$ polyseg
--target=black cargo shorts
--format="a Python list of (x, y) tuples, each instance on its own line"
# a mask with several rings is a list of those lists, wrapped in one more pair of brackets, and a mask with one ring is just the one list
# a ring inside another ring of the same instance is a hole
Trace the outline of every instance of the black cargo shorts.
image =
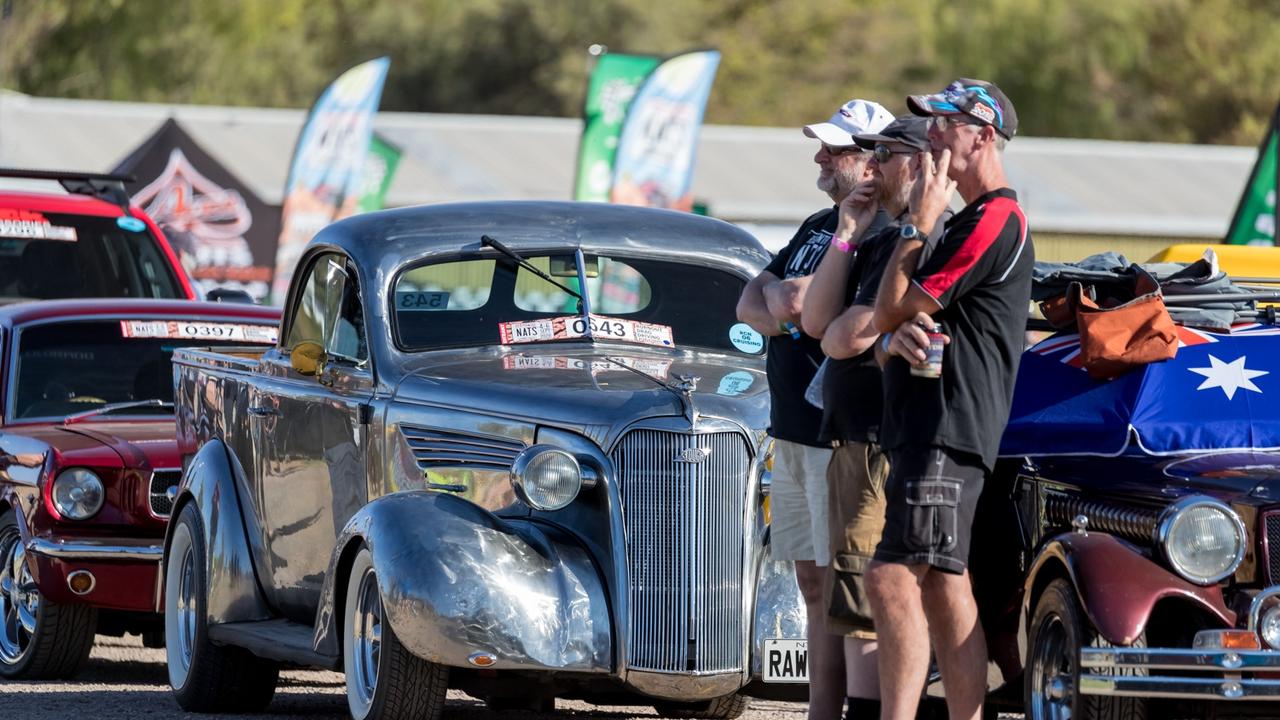
[(890, 452), (890, 472), (886, 487), (885, 527), (874, 556), (877, 561), (911, 565), (926, 564), (943, 571), (961, 575), (967, 567), (975, 513), (987, 471), (980, 458), (972, 454), (936, 447), (922, 448), (901, 448)]

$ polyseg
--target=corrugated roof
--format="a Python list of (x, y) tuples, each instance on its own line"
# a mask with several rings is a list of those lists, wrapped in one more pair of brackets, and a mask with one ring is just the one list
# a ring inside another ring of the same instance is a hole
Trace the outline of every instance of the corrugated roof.
[[(1256, 155), (1256, 148), (1035, 138), (1017, 138), (1006, 151), (1006, 167), (1033, 229), (1057, 232), (1213, 238), (1223, 235)], [(0, 166), (103, 171), (112, 168), (170, 115), (267, 203), (279, 204), (291, 154), (306, 111), (299, 110), (130, 103), (41, 98), (0, 91)], [(375, 129), (405, 152), (387, 199), (392, 206), (459, 200), (518, 199), (566, 199), (570, 196), (581, 123), (579, 119), (382, 112), (376, 118)], [(784, 232), (827, 202), (815, 187), (814, 144), (797, 129), (707, 125), (701, 134), (692, 192), (718, 217), (745, 224), (762, 235)]]

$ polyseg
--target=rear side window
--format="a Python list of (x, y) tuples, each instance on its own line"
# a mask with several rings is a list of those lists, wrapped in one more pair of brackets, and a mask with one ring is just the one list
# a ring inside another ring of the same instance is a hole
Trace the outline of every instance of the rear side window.
[(0, 303), (30, 300), (90, 297), (185, 299), (172, 267), (147, 226), (123, 219), (33, 212), (0, 208)]

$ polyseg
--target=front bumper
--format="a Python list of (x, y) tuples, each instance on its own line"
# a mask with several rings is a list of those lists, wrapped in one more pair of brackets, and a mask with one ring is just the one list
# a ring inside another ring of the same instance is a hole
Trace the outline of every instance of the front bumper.
[(1280, 700), (1280, 651), (1264, 650), (1142, 648), (1085, 648), (1081, 653), (1080, 693), (1090, 695), (1127, 696), (1199, 700)]
[[(159, 539), (75, 539), (55, 540), (38, 536), (28, 541), (25, 548), (30, 559), (35, 580), (41, 595), (53, 602), (64, 604), (86, 604), (109, 609), (132, 611), (154, 612), (158, 609), (159, 569), (163, 554), (163, 541)], [(83, 595), (73, 594), (68, 585), (68, 576), (80, 570), (93, 574), (93, 588)]]

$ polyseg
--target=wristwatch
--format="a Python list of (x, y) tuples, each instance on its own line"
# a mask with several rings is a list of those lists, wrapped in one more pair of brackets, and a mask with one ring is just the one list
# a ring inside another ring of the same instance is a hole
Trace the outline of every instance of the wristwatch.
[(831, 241), (831, 245), (836, 249), (844, 253), (850, 253), (856, 250), (857, 245), (854, 243), (850, 243), (833, 234)]
[(910, 223), (906, 223), (900, 227), (899, 236), (902, 239), (915, 239), (919, 237), (919, 232), (916, 226)]

